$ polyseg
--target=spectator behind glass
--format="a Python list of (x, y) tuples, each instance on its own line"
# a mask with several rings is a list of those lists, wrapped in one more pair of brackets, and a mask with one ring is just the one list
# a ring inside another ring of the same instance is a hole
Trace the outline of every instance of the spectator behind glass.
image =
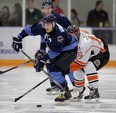
[(96, 6), (94, 10), (92, 10), (88, 13), (87, 24), (88, 27), (106, 27), (110, 26), (109, 20), (107, 12), (103, 10), (104, 6), (103, 1), (97, 1), (96, 4)]
[(54, 12), (55, 12), (59, 13), (64, 14), (63, 10), (59, 7), (59, 0), (52, 0), (52, 1), (54, 5)]
[(2, 26), (1, 21), (1, 10), (0, 13), (0, 26)]
[(9, 22), (10, 12), (8, 6), (3, 6), (0, 16), (0, 26), (9, 26)]
[(14, 5), (14, 9), (10, 17), (10, 26), (22, 26), (22, 9), (20, 4), (19, 3), (15, 3)]
[(27, 6), (28, 8), (26, 10), (26, 24), (29, 25), (30, 25), (38, 21), (43, 17), (42, 12), (34, 7), (34, 0), (27, 0)]
[(83, 19), (79, 17), (79, 16), (75, 9), (71, 9), (71, 22), (73, 26), (81, 26), (82, 22), (83, 24)]

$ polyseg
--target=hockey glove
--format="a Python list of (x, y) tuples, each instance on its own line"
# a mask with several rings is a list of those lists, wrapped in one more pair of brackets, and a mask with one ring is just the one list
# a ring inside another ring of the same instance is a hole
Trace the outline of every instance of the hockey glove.
[(34, 66), (34, 67), (36, 70), (36, 72), (38, 72), (42, 71), (44, 66), (46, 63), (47, 59), (49, 59), (49, 57), (46, 53), (46, 55), (42, 56), (44, 55), (39, 56)]
[(45, 51), (39, 50), (35, 53), (35, 62), (37, 62), (39, 58), (40, 57), (44, 55), (45, 55)]
[(12, 48), (17, 52), (21, 51), (19, 50), (22, 49), (23, 45), (22, 47), (22, 40), (17, 37), (13, 37), (13, 39)]

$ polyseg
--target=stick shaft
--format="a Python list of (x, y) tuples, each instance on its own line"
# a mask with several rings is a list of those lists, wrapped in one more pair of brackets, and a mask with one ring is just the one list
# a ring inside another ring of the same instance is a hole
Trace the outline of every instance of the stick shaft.
[(10, 71), (22, 66), (23, 66), (33, 61), (30, 60), (28, 61), (23, 63), (13, 67), (8, 69), (4, 71), (0, 71), (0, 74), (3, 74)]
[(26, 54), (23, 50), (20, 51), (29, 59), (34, 63), (35, 63), (33, 59)]
[(60, 85), (62, 84), (60, 84), (48, 73), (44, 70), (41, 70), (52, 80), (53, 80), (54, 83), (60, 88), (61, 88), (61, 90), (65, 91), (69, 96), (69, 92)]
[(14, 102), (16, 102), (29, 93), (36, 88), (43, 83), (48, 80), (49, 77), (48, 77), (35, 86), (22, 95), (16, 98), (15, 98)]
[[(52, 80), (53, 80), (54, 83), (58, 86), (69, 95), (69, 92), (62, 87), (51, 75), (44, 70), (41, 70)], [(34, 63), (35, 63), (31, 58), (31, 57), (26, 54), (22, 49), (21, 51), (22, 53)]]

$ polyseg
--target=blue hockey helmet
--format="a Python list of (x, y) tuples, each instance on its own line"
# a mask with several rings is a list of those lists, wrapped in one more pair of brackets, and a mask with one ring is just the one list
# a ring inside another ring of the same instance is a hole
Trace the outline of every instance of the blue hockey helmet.
[(54, 14), (47, 14), (49, 15), (45, 15), (42, 20), (43, 23), (52, 22), (50, 23), (54, 22), (55, 24), (56, 20), (56, 16), (55, 18)]
[(50, 0), (43, 0), (42, 7), (43, 8), (48, 6), (52, 6), (53, 8), (53, 2)]

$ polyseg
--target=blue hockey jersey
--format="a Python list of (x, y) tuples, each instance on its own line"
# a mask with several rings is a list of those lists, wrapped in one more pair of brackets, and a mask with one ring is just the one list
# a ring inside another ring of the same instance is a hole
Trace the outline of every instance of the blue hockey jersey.
[[(53, 12), (53, 13), (56, 18), (56, 22), (66, 29), (67, 29), (68, 26), (72, 26), (71, 22), (69, 21), (67, 17), (62, 14), (56, 13), (58, 12)], [(38, 23), (40, 22), (37, 22), (35, 23), (31, 26), (29, 26), (25, 27), (22, 31), (18, 36), (19, 37), (22, 39), (27, 36), (30, 35), (32, 35), (31, 32), (34, 28), (38, 27)]]
[(18, 36), (19, 38), (23, 39), (25, 36), (25, 34), (36, 36), (37, 35), (41, 35), (41, 45), (40, 49), (43, 50), (47, 49), (46, 48), (46, 45), (49, 49), (48, 54), (51, 59), (57, 56), (63, 51), (67, 51), (73, 49), (77, 46), (77, 41), (74, 36), (71, 35), (66, 32), (66, 31), (61, 25), (57, 24), (56, 24), (54, 29), (53, 32), (52, 32), (48, 34), (47, 34), (45, 30), (42, 26), (42, 23), (40, 22), (38, 23), (37, 23), (32, 26), (27, 28), (21, 32)]

